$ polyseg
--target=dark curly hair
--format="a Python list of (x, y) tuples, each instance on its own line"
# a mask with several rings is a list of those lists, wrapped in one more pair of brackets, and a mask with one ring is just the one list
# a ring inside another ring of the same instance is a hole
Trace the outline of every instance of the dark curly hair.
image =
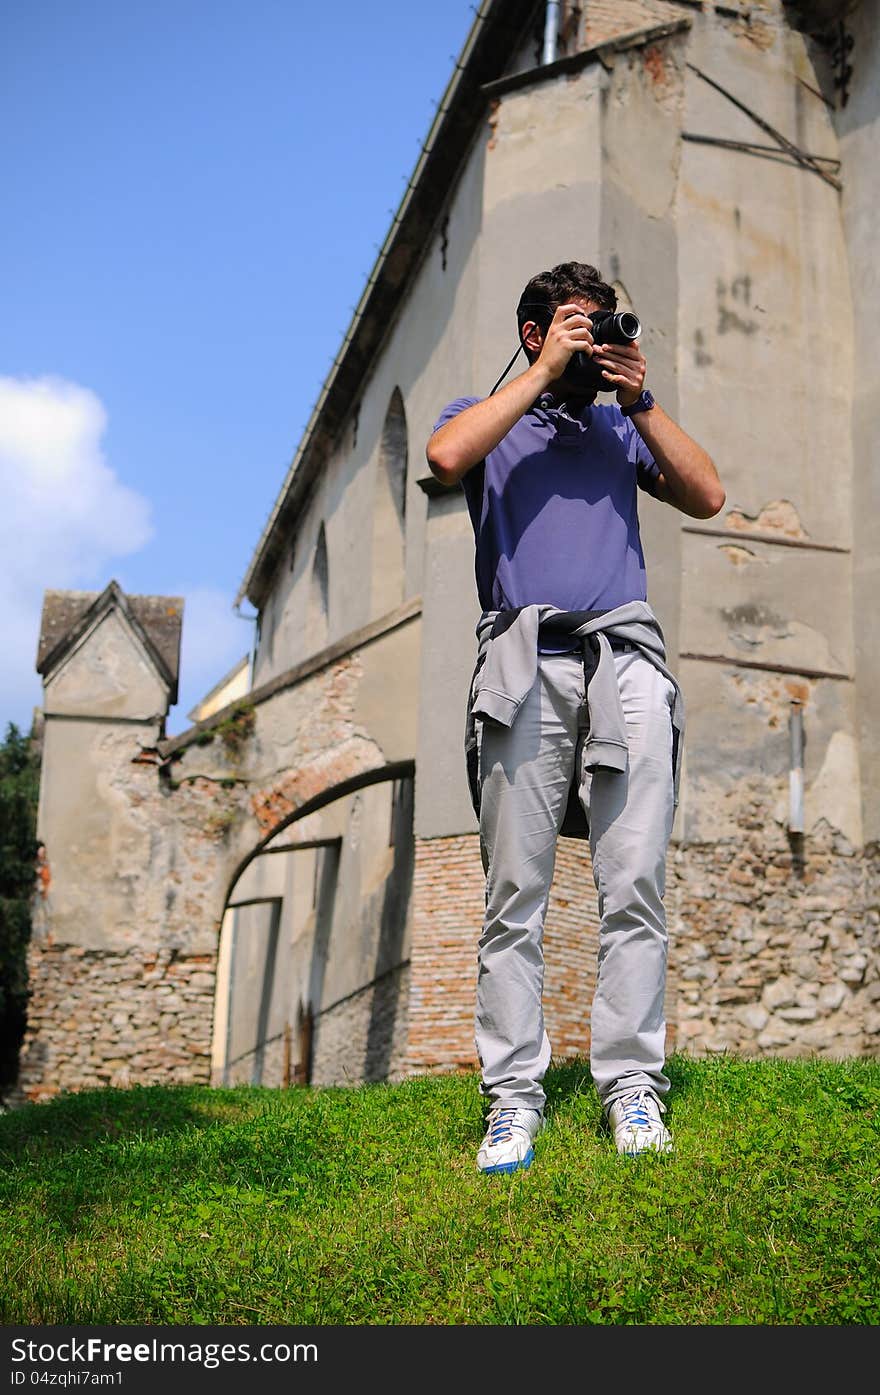
[(595, 302), (603, 309), (613, 311), (617, 309), (617, 296), (613, 287), (603, 281), (596, 267), (581, 262), (565, 262), (531, 278), (524, 289), (517, 306), (517, 324), (521, 339), (524, 324), (530, 320), (538, 322), (545, 331), (559, 305), (563, 304), (574, 295)]

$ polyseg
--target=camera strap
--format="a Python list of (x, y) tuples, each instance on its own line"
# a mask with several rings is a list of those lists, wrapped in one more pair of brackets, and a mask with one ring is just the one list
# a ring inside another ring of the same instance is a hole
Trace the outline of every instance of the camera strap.
[(509, 372), (520, 352), (524, 350), (524, 346), (521, 342), (502, 374), (491, 390), (489, 396), (493, 395)]

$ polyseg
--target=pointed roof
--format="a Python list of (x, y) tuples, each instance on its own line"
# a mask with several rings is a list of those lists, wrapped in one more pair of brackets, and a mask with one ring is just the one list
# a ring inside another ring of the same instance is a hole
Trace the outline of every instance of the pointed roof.
[(113, 579), (102, 592), (46, 590), (44, 599), (36, 664), (37, 672), (46, 677), (54, 670), (91, 626), (113, 608), (121, 612), (135, 633), (169, 689), (169, 702), (177, 701), (180, 648), (184, 603), (183, 597), (155, 596), (126, 596), (117, 582)]

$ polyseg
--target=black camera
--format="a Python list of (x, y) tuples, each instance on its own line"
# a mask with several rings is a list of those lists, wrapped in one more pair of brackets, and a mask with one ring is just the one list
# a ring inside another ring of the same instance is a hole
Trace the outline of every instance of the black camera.
[(632, 342), (640, 337), (642, 330), (641, 322), (633, 312), (629, 311), (616, 312), (601, 310), (590, 312), (593, 337), (597, 343), (611, 343), (624, 345)]
[[(631, 311), (596, 310), (589, 313), (593, 343), (630, 344), (641, 336), (642, 328), (639, 318)], [(574, 387), (591, 397), (601, 391), (614, 392), (617, 388), (603, 378), (601, 369), (588, 354), (578, 351), (573, 353), (566, 371), (566, 376)], [(535, 311), (534, 318), (545, 336), (554, 314), (544, 302), (534, 303), (522, 300), (518, 308), (518, 320), (523, 310)], [(491, 390), (490, 397), (497, 391), (520, 352), (525, 349), (520, 329), (520, 344), (504, 371)]]
[[(641, 336), (642, 328), (639, 318), (631, 311), (616, 312), (604, 310), (589, 312), (594, 344), (616, 344), (625, 345), (633, 342)], [(616, 385), (608, 382), (602, 375), (603, 369), (588, 355), (579, 351), (573, 354), (565, 375), (587, 394), (600, 391), (616, 392)]]

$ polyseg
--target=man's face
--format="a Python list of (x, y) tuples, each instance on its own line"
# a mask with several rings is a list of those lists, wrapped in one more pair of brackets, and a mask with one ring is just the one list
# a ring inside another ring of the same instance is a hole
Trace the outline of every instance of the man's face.
[[(571, 379), (567, 372), (550, 382), (550, 390), (557, 395), (561, 393), (591, 401), (595, 399), (596, 392), (585, 391), (583, 384)], [(535, 359), (544, 343), (545, 332), (543, 327), (535, 322), (527, 322), (523, 327), (523, 337), (528, 349), (533, 350)], [(558, 304), (574, 304), (579, 306), (588, 314), (601, 308), (597, 302), (588, 299), (576, 292), (562, 299)], [(559, 306), (550, 307), (553, 315)]]
[[(528, 321), (523, 326), (523, 340), (534, 355), (532, 362), (536, 360), (544, 344), (545, 333), (543, 325), (538, 325), (536, 321)], [(593, 400), (595, 393), (584, 393), (583, 384), (571, 380), (567, 372), (563, 372), (562, 378), (555, 378), (551, 385), (551, 391), (555, 393), (563, 392)], [(575, 292), (559, 302), (558, 306), (551, 306), (551, 313), (553, 316), (560, 306), (579, 306), (588, 314), (602, 308), (597, 302)]]

